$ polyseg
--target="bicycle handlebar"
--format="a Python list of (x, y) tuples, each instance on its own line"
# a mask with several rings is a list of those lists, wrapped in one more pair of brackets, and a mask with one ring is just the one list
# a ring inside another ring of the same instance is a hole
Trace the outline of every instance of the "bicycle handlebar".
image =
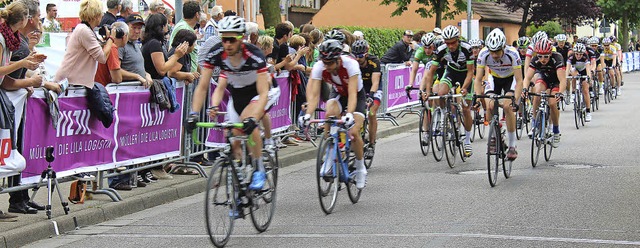
[[(528, 95), (535, 96), (543, 97), (548, 98), (555, 98), (555, 95), (553, 94), (542, 93), (540, 94), (530, 92), (529, 94), (528, 92)], [(561, 92), (560, 94), (562, 94)]]

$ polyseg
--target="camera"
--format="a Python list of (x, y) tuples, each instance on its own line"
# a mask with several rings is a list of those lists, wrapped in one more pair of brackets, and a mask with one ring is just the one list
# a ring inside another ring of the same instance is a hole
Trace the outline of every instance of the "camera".
[(109, 37), (106, 37), (107, 30), (110, 30), (109, 25), (105, 25), (107, 24), (104, 25), (98, 29), (98, 34), (105, 39)]
[(54, 154), (53, 156), (54, 151), (54, 147), (47, 147), (46, 150), (46, 155), (45, 157), (46, 161), (50, 163), (54, 161), (55, 159)]

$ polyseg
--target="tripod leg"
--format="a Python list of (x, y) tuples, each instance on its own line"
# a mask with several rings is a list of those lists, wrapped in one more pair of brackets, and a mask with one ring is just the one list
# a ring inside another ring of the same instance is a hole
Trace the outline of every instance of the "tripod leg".
[(61, 201), (61, 204), (65, 213), (65, 215), (68, 215), (70, 208), (69, 210), (68, 202), (64, 199), (59, 187), (59, 184), (57, 178), (53, 178), (54, 182), (54, 186), (56, 190)]
[(44, 180), (46, 178), (42, 177), (41, 178), (36, 185), (37, 186), (32, 189), (33, 192), (30, 198), (31, 199), (35, 199), (36, 194), (38, 191), (40, 187), (40, 186)]
[(47, 197), (46, 214), (49, 220), (50, 219), (52, 218), (51, 210), (52, 208), (52, 192), (53, 188), (52, 187), (52, 183), (51, 172), (48, 172), (47, 175)]

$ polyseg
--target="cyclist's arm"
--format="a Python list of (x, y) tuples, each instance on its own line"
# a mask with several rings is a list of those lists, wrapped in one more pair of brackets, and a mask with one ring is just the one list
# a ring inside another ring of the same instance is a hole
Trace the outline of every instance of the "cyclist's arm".
[(529, 68), (530, 67), (530, 63), (532, 58), (530, 56), (526, 56), (525, 59), (525, 60), (524, 64), (525, 68)]
[(202, 110), (203, 104), (206, 98), (206, 95), (209, 90), (209, 86), (211, 78), (213, 73), (213, 69), (202, 66), (201, 69), (201, 76), (197, 86), (194, 92), (191, 111), (194, 112), (199, 112)]
[(359, 75), (357, 74), (352, 76), (349, 79), (348, 92), (348, 96), (347, 113), (354, 113), (356, 109), (357, 102), (358, 86), (358, 81)]
[(532, 79), (535, 74), (535, 69), (533, 68), (527, 67), (525, 78), (523, 80), (523, 88), (528, 89), (530, 84), (531, 79)]
[[(560, 84), (559, 85), (559, 89), (566, 89), (567, 79), (567, 77), (565, 76), (561, 76), (566, 74), (566, 69), (564, 68), (558, 68), (557, 71), (557, 76), (559, 80)], [(559, 90), (562, 91), (564, 90)]]
[(463, 89), (467, 89), (471, 84), (473, 78), (473, 74), (475, 69), (474, 66), (473, 61), (471, 61), (471, 64), (467, 63), (467, 74), (463, 83), (462, 88)]
[(516, 81), (515, 95), (515, 99), (516, 103), (519, 102), (522, 93), (523, 85), (523, 78), (522, 71), (519, 66), (518, 68), (514, 68), (514, 77)]
[(213, 93), (211, 101), (212, 107), (215, 106), (219, 106), (224, 96), (225, 89), (227, 88), (227, 78), (225, 77), (221, 74), (219, 78), (218, 83)]
[(431, 92), (431, 90), (433, 82), (433, 78), (437, 69), (439, 65), (438, 63), (433, 63), (432, 61), (432, 64), (429, 70), (425, 70), (423, 74), (424, 75), (421, 81), (420, 88), (420, 90), (423, 90), (427, 92)]
[(374, 72), (371, 77), (372, 86), (370, 91), (373, 92), (374, 92), (378, 91), (380, 86), (381, 72)]
[(617, 63), (617, 55), (614, 51), (613, 56), (612, 63), (612, 67), (616, 67)]
[(474, 90), (475, 94), (479, 95), (483, 95), (484, 94), (484, 90), (482, 90), (482, 80), (484, 76), (485, 72), (484, 66), (479, 65), (477, 70), (476, 73), (474, 85)]
[(319, 98), (318, 98), (320, 94), (320, 87), (322, 83), (322, 81), (320, 80), (311, 78), (308, 83), (306, 92), (307, 106), (306, 110), (306, 114), (313, 116), (314, 113), (318, 105)]
[(266, 72), (262, 72), (257, 75), (256, 86), (259, 97), (257, 104), (258, 108), (254, 108), (254, 112), (250, 116), (260, 120), (264, 114), (264, 110), (268, 100), (268, 93), (270, 86), (269, 74)]
[(417, 61), (413, 61), (412, 64), (412, 66), (410, 74), (410, 86), (414, 86), (415, 80), (417, 73), (417, 72), (419, 68), (419, 62)]

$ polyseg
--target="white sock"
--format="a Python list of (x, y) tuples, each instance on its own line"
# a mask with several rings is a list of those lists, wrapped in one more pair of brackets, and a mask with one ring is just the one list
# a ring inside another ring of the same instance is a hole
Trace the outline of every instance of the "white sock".
[(257, 170), (260, 171), (265, 172), (264, 163), (263, 165), (263, 160), (261, 159), (256, 159), (255, 158), (254, 163), (257, 164)]
[(361, 171), (363, 170), (366, 171), (366, 168), (364, 164), (364, 160), (362, 159), (357, 159), (355, 160), (356, 170)]
[(516, 133), (517, 132), (509, 132), (507, 133), (508, 139), (508, 147), (515, 147), (516, 143), (516, 138), (517, 140)]
[(470, 137), (471, 139), (471, 136), (470, 131), (466, 131), (465, 129), (465, 138), (464, 143), (467, 144), (471, 144)]

